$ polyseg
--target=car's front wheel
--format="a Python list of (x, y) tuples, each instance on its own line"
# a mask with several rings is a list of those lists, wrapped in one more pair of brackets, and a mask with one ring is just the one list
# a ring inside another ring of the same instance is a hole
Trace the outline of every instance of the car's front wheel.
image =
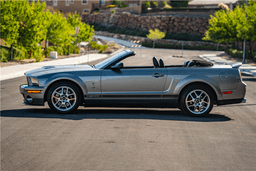
[(51, 109), (56, 111), (59, 113), (69, 113), (77, 109), (81, 101), (81, 95), (77, 86), (72, 83), (68, 82), (59, 82), (50, 87), (50, 88), (47, 95), (47, 100), (49, 105)]
[(182, 111), (192, 116), (206, 116), (212, 110), (213, 106), (214, 99), (212, 93), (207, 87), (199, 85), (193, 85), (195, 86), (191, 86), (185, 89), (182, 94), (180, 99), (181, 107)]

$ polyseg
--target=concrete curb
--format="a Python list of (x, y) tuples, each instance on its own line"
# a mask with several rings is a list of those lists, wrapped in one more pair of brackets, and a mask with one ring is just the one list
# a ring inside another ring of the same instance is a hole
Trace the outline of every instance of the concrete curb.
[[(235, 63), (239, 63), (238, 62), (234, 62), (224, 59), (220, 57), (218, 57), (214, 54), (210, 55), (212, 54), (209, 54), (205, 55), (199, 55), (199, 59), (200, 58), (213, 63), (215, 64), (224, 65), (231, 65)], [(241, 73), (242, 73), (256, 77), (256, 67), (253, 67), (247, 64), (242, 64), (242, 66), (240, 68)]]
[(62, 59), (55, 60), (42, 62), (36, 63), (24, 64), (20, 64), (12, 66), (2, 67), (0, 69), (0, 75), (1, 73), (0, 81), (23, 76), (25, 72), (43, 67), (43, 66), (56, 65), (69, 65), (85, 63), (100, 59), (108, 57), (110, 55), (102, 54), (90, 54), (89, 57), (89, 61), (88, 59), (88, 55), (83, 55), (78, 57), (74, 57)]

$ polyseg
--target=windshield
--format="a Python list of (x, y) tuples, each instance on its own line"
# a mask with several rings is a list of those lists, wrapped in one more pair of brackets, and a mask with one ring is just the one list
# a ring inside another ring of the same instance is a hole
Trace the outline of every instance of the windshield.
[(124, 51), (122, 52), (121, 52), (103, 61), (95, 65), (95, 68), (101, 68), (105, 66), (110, 64), (110, 63), (115, 61), (119, 59), (120, 58), (124, 57), (124, 56), (128, 55), (127, 52), (128, 51)]

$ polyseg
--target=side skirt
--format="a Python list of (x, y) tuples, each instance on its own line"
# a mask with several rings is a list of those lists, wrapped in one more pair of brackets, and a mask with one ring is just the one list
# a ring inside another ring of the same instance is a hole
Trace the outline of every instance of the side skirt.
[(178, 106), (178, 97), (172, 98), (174, 97), (170, 98), (166, 98), (158, 99), (160, 98), (155, 99), (147, 98), (126, 99), (117, 98), (97, 99), (86, 99), (84, 105), (85, 103), (85, 107), (136, 107), (159, 108), (177, 108)]

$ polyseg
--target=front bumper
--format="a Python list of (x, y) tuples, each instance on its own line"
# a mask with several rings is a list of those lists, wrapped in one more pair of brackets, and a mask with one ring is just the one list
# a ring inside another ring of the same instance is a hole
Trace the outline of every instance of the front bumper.
[[(29, 105), (33, 105), (44, 106), (44, 88), (40, 87), (31, 86), (27, 85), (21, 85), (20, 88), (20, 93), (23, 95), (24, 99), (24, 104)], [(39, 93), (30, 93), (27, 91), (31, 91), (32, 90), (38, 90), (41, 92)]]

